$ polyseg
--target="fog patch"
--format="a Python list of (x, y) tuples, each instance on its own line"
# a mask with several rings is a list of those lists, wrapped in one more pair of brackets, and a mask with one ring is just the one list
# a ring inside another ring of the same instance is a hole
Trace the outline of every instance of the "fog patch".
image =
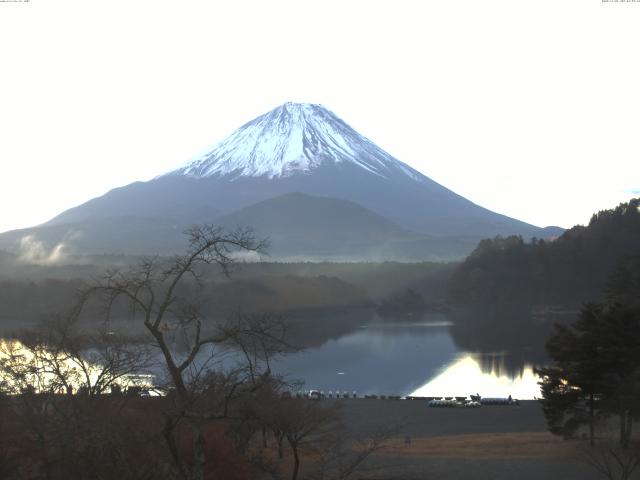
[(69, 262), (69, 244), (75, 239), (81, 236), (81, 232), (72, 230), (64, 236), (63, 240), (58, 243), (51, 248), (48, 248), (43, 241), (37, 239), (35, 235), (31, 234), (22, 237), (19, 241), (19, 248), (18, 261), (25, 264), (44, 265), (54, 265)]
[(254, 251), (249, 251), (239, 250), (230, 253), (229, 257), (236, 261), (243, 262), (253, 263), (254, 262), (260, 262), (264, 260), (264, 254)]

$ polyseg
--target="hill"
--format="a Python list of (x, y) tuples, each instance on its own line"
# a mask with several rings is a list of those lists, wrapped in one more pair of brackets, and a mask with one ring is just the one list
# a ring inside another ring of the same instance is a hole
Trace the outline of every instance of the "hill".
[(449, 284), (449, 298), (456, 303), (477, 303), (484, 304), (506, 302), (524, 303), (532, 305), (562, 305), (575, 307), (584, 302), (599, 300), (606, 291), (608, 279), (616, 269), (622, 268), (640, 253), (640, 199), (634, 199), (612, 209), (601, 211), (593, 215), (587, 226), (577, 226), (567, 231), (554, 241), (534, 240), (526, 243), (521, 237), (512, 236), (483, 240), (474, 251), (455, 271)]

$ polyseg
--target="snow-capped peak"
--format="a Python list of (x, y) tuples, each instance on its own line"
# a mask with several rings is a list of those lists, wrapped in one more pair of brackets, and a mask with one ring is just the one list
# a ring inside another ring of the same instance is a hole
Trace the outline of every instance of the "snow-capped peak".
[(422, 180), (423, 176), (405, 164), (392, 157), (353, 129), (333, 113), (320, 105), (288, 102), (253, 120), (241, 127), (204, 154), (186, 163), (171, 174), (201, 177), (230, 175), (234, 178), (244, 176), (286, 177), (298, 173), (307, 173), (322, 165), (349, 162), (381, 177), (386, 177), (391, 173), (398, 170), (416, 180)]

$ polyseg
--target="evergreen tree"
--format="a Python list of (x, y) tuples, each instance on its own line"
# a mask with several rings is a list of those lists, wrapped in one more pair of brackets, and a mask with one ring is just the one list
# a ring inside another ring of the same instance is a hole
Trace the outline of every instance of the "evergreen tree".
[(635, 284), (635, 297), (638, 299), (640, 251), (640, 199), (633, 199), (614, 208), (595, 213), (587, 227), (577, 226), (568, 230), (559, 238), (546, 242), (533, 239), (528, 244), (521, 237), (513, 236), (482, 240), (474, 251), (456, 270), (452, 276), (448, 290), (448, 299), (457, 304), (476, 304), (521, 302), (530, 305), (562, 305), (574, 307), (602, 296), (607, 289), (606, 280), (617, 266), (620, 278), (613, 281), (628, 288)]
[(581, 425), (588, 425), (591, 444), (595, 436), (596, 418), (615, 414), (620, 416), (620, 441), (623, 446), (628, 445), (631, 433), (632, 419), (640, 414), (640, 403), (637, 398), (640, 391), (640, 310), (620, 305), (588, 304), (583, 309), (577, 321), (569, 326), (556, 325), (555, 330), (547, 342), (547, 351), (553, 362), (553, 366), (537, 370), (541, 377), (542, 405), (551, 432), (568, 437), (573, 436)]

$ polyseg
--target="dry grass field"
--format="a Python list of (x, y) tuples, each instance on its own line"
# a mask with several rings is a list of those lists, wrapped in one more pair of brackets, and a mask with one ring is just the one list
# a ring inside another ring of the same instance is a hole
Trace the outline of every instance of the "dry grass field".
[[(385, 442), (385, 446), (371, 455), (365, 466), (348, 479), (355, 480), (596, 480), (604, 477), (586, 462), (585, 455), (588, 451), (588, 443), (584, 441), (565, 441), (548, 433), (539, 404), (534, 401), (521, 402), (520, 407), (490, 406), (474, 409), (453, 408), (449, 409), (427, 407), (426, 402), (352, 399), (325, 401), (341, 404), (345, 427), (356, 437), (364, 437), (373, 432), (388, 428), (396, 431)], [(283, 460), (279, 459), (272, 443), (264, 453), (276, 466), (281, 478), (289, 478), (293, 461), (289, 448), (285, 448)], [(322, 453), (308, 448), (302, 448), (301, 478), (314, 478), (314, 468)], [(639, 470), (632, 479), (640, 478)]]
[[(385, 447), (370, 458), (367, 470), (354, 478), (377, 480), (595, 480), (604, 478), (584, 461), (584, 441), (565, 441), (549, 433), (539, 403), (535, 401), (524, 401), (518, 406), (485, 406), (477, 409), (445, 408), (429, 408), (424, 401), (353, 400), (343, 402), (343, 416), (349, 429), (360, 434), (390, 427), (398, 428), (398, 432)], [(406, 437), (410, 437), (410, 445), (405, 445)]]
[(397, 456), (424, 456), (465, 459), (502, 459), (515, 458), (564, 457), (574, 454), (575, 444), (563, 441), (557, 437), (545, 432), (522, 432), (520, 433), (494, 433), (474, 434), (433, 437), (412, 438), (410, 444), (406, 445), (404, 439), (395, 439), (383, 450), (378, 454)]

